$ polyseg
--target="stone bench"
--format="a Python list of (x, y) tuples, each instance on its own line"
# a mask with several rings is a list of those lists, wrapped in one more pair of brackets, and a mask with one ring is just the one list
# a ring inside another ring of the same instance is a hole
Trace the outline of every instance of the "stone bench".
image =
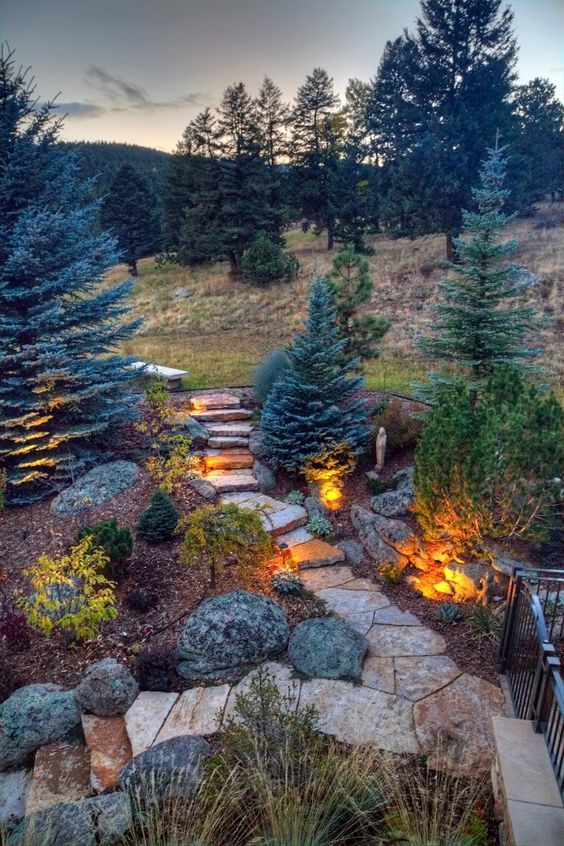
[(157, 365), (151, 364), (141, 361), (137, 361), (129, 365), (131, 369), (137, 370), (147, 374), (162, 377), (165, 381), (166, 387), (168, 391), (178, 390), (181, 386), (181, 382), (184, 377), (188, 375), (188, 371)]

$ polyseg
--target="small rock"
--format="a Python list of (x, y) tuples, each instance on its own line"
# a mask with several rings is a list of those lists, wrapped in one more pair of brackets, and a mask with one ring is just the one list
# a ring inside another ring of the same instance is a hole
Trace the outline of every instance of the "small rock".
[(137, 683), (128, 668), (112, 658), (106, 658), (89, 666), (83, 679), (76, 689), (77, 700), (83, 711), (106, 717), (121, 715), (127, 711), (137, 697), (139, 690)]
[(119, 777), (121, 789), (140, 798), (163, 799), (178, 797), (187, 798), (195, 792), (199, 784), (201, 773), (201, 761), (211, 753), (211, 747), (203, 737), (183, 735), (159, 743), (135, 758), (125, 767)]
[(247, 664), (275, 655), (285, 650), (288, 642), (289, 630), (286, 614), (276, 603), (266, 597), (238, 590), (205, 600), (192, 614), (179, 638), (178, 653), (181, 660), (178, 671), (183, 678), (193, 679), (220, 678)]
[(466, 564), (460, 564), (456, 562), (452, 562), (444, 567), (444, 573), (446, 581), (449, 582), (457, 599), (463, 600), (470, 599), (476, 599), (481, 587), (480, 580), (492, 571), (487, 562), (476, 561)]
[(414, 480), (414, 466), (410, 466), (399, 471), (394, 474), (393, 479), (396, 484), (396, 489), (399, 490), (406, 491), (413, 498)]
[(408, 509), (412, 502), (412, 497), (403, 491), (400, 490), (396, 491), (386, 491), (372, 498), (370, 504), (372, 510), (377, 514), (386, 517), (395, 517), (402, 516), (408, 513)]
[(334, 544), (343, 551), (345, 555), (345, 560), (348, 565), (356, 566), (362, 564), (365, 558), (365, 552), (363, 546), (355, 540), (345, 540)]
[(202, 478), (197, 477), (188, 480), (188, 484), (198, 493), (207, 500), (215, 499), (217, 492), (214, 486), (210, 482)]
[(276, 487), (277, 481), (275, 473), (265, 464), (259, 461), (255, 461), (253, 468), (253, 471), (259, 485), (259, 490), (263, 493), (268, 493)]
[(31, 773), (26, 768), (0, 774), (0, 831), (9, 832), (25, 817), (26, 803), (26, 793), (30, 783)]
[(208, 431), (201, 423), (191, 416), (187, 416), (184, 422), (184, 427), (192, 441), (193, 447), (197, 449), (204, 447), (207, 445), (210, 435)]
[(259, 429), (253, 429), (249, 436), (249, 449), (254, 457), (260, 460), (265, 458), (267, 454), (264, 444), (264, 439), (262, 431)]
[(311, 495), (306, 497), (302, 506), (306, 509), (309, 518), (316, 516), (327, 517), (329, 511), (325, 504), (316, 496)]
[(74, 691), (63, 691), (59, 686), (51, 684), (33, 684), (17, 689), (0, 707), (0, 771), (10, 768), (21, 766), (39, 748), (63, 736), (80, 724), (81, 715)]
[(385, 543), (394, 548), (398, 553), (409, 557), (411, 555), (417, 552), (419, 548), (419, 543), (411, 528), (401, 521), (374, 514), (372, 517), (371, 525), (372, 529), (376, 531)]
[(491, 557), (491, 567), (497, 572), (509, 577), (511, 577), (514, 568), (530, 568), (534, 565), (529, 561), (521, 559), (517, 559), (510, 556), (503, 552), (495, 551)]
[(175, 298), (181, 298), (179, 299), (187, 298), (193, 296), (193, 292), (188, 289), (184, 287), (180, 287), (175, 290), (174, 295)]
[(360, 677), (362, 670), (362, 661), (368, 648), (368, 641), (344, 621), (333, 617), (306, 619), (297, 625), (292, 632), (288, 649), (288, 655), (293, 665), (298, 671), (311, 678), (351, 679)]
[(53, 501), (50, 511), (57, 516), (65, 516), (79, 512), (85, 509), (104, 504), (134, 484), (139, 475), (139, 467), (132, 462), (120, 460), (100, 465), (95, 467), (58, 495)]

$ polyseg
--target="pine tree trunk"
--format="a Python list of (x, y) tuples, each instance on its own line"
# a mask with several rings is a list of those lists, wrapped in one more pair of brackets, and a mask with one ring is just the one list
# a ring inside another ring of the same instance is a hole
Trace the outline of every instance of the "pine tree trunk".
[(229, 252), (230, 270), (230, 274), (233, 276), (239, 276), (240, 272), (240, 256), (234, 251)]
[(135, 279), (138, 275), (137, 261), (136, 259), (132, 259), (129, 263), (129, 269), (131, 276), (135, 277)]
[(334, 220), (329, 220), (327, 226), (327, 250), (330, 251), (334, 248)]
[(448, 232), (446, 235), (446, 256), (448, 261), (454, 263), (458, 263), (459, 257), (454, 244), (454, 238), (458, 237), (452, 233)]

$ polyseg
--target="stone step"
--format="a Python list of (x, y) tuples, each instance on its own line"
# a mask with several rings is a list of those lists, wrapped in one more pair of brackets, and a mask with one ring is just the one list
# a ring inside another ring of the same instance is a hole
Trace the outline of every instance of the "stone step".
[(287, 549), (291, 549), (296, 546), (304, 544), (313, 539), (314, 537), (307, 529), (302, 526), (287, 533), (279, 535), (277, 538), (277, 542), (280, 547), (283, 543)]
[(249, 441), (249, 437), (239, 437), (225, 436), (223, 437), (210, 437), (208, 441), (208, 446), (213, 449), (226, 449), (231, 450), (231, 449), (247, 447), (248, 449)]
[(206, 475), (205, 479), (212, 484), (218, 493), (236, 492), (243, 491), (258, 491), (259, 486), (256, 478), (248, 472), (246, 473), (242, 470), (213, 470)]
[(301, 506), (286, 503), (263, 494), (253, 494), (246, 491), (235, 495), (222, 498), (222, 501), (234, 502), (242, 508), (257, 511), (264, 527), (274, 538), (288, 533), (307, 522), (308, 518), (306, 510)]
[(231, 394), (223, 393), (212, 393), (199, 395), (191, 398), (190, 405), (191, 410), (196, 412), (209, 410), (233, 408), (240, 408), (241, 402), (239, 398)]
[(208, 450), (204, 455), (205, 465), (207, 470), (216, 470), (223, 469), (228, 470), (233, 469), (252, 468), (254, 463), (254, 459), (251, 453), (247, 450), (242, 448), (237, 451), (222, 451)]
[(167, 717), (178, 698), (178, 693), (143, 691), (138, 696), (125, 715), (126, 728), (132, 751), (132, 756), (135, 757), (148, 749), (153, 743)]
[(253, 428), (252, 424), (248, 421), (213, 423), (206, 423), (205, 427), (209, 432), (211, 437), (244, 437), (248, 438)]
[(183, 735), (210, 735), (218, 730), (228, 697), (231, 685), (225, 684), (220, 686), (193, 688), (182, 693), (172, 709), (155, 740), (155, 744)]
[(132, 751), (127, 732), (125, 721), (122, 716), (108, 717), (101, 717), (89, 714), (82, 714), (82, 724), (86, 743), (90, 751), (90, 782), (94, 792), (99, 793), (117, 787), (119, 773), (132, 757)]
[(298, 565), (300, 570), (336, 565), (345, 562), (345, 556), (344, 551), (318, 538), (314, 538), (305, 543), (294, 546), (291, 550), (291, 557), (293, 562)]
[(211, 423), (220, 423), (244, 420), (249, 420), (252, 416), (253, 412), (247, 409), (217, 409), (201, 412), (193, 412), (191, 416), (195, 419), (204, 424)]
[(36, 752), (32, 778), (26, 798), (26, 814), (37, 812), (58, 804), (66, 804), (84, 799), (92, 795), (93, 791), (90, 782), (90, 756), (86, 744), (80, 739), (67, 739), (63, 738), (42, 747)]

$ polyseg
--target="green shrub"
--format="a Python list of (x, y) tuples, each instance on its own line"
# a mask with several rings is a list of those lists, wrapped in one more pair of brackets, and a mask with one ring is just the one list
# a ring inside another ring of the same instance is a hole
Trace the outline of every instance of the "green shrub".
[(493, 641), (494, 643), (498, 643), (500, 639), (503, 627), (503, 617), (502, 613), (497, 613), (491, 608), (480, 605), (476, 605), (471, 616), (471, 623), (478, 640), (488, 639)]
[(558, 517), (560, 485), (554, 480), (561, 476), (564, 459), (564, 413), (555, 398), (542, 396), (534, 387), (525, 387), (518, 372), (501, 368), (492, 375), (480, 397), (461, 383), (439, 390), (436, 402), (426, 419), (416, 453), (415, 492), (415, 509), (427, 539), (450, 543), (455, 549), (480, 548), (485, 538), (506, 538), (520, 536), (542, 542)]
[(377, 478), (366, 478), (367, 486), (370, 492), (374, 495), (378, 495), (384, 492), (391, 490), (395, 488), (395, 483), (391, 480), (384, 480)]
[(283, 281), (288, 282), (296, 278), (300, 264), (294, 255), (284, 253), (282, 246), (265, 231), (259, 231), (256, 236), (251, 246), (245, 251), (242, 261), (242, 271), (244, 279), (254, 284), (265, 286), (275, 282)]
[(304, 591), (304, 584), (300, 577), (293, 569), (287, 568), (274, 573), (272, 577), (272, 587), (281, 594), (288, 595), (299, 596)]
[(169, 497), (164, 491), (158, 489), (153, 493), (149, 507), (143, 512), (137, 526), (138, 535), (150, 543), (156, 543), (172, 538), (176, 530), (179, 518), (179, 513)]
[(105, 552), (109, 560), (106, 570), (106, 574), (111, 580), (119, 581), (125, 576), (125, 565), (131, 554), (133, 543), (132, 535), (129, 529), (119, 527), (116, 519), (111, 517), (111, 520), (101, 521), (93, 527), (84, 527), (77, 536), (78, 543), (85, 537), (92, 537), (93, 543), (96, 547), (101, 547)]
[(258, 401), (262, 404), (265, 402), (272, 388), (287, 370), (289, 362), (286, 351), (282, 349), (275, 349), (267, 355), (267, 356), (255, 370), (253, 376), (253, 384), (255, 393)]
[(329, 519), (320, 514), (312, 514), (309, 519), (306, 528), (310, 533), (319, 538), (326, 540), (332, 540), (335, 536), (335, 531), (333, 526)]
[(21, 606), (29, 624), (48, 636), (55, 631), (60, 633), (67, 644), (77, 640), (95, 637), (102, 622), (115, 618), (117, 614), (113, 584), (103, 575), (109, 561), (104, 549), (95, 546), (91, 536), (83, 538), (67, 555), (55, 558), (46, 554), (39, 556), (36, 563), (24, 570), (24, 574), (30, 580), (33, 591), (31, 596), (22, 600)]
[(375, 439), (380, 427), (384, 427), (387, 435), (386, 450), (393, 453), (405, 448), (415, 446), (422, 428), (422, 420), (413, 417), (405, 407), (400, 399), (393, 399), (386, 404), (382, 410), (375, 416), (372, 441), (375, 445)]
[(189, 565), (206, 560), (210, 570), (210, 586), (215, 589), (217, 570), (228, 564), (237, 563), (243, 571), (255, 568), (274, 554), (275, 549), (272, 540), (264, 528), (259, 515), (249, 510), (239, 509), (233, 502), (225, 505), (204, 505), (191, 512), (183, 521), (184, 536), (183, 549), (183, 561)]
[(287, 494), (284, 499), (285, 502), (292, 505), (302, 505), (304, 501), (305, 497), (304, 493), (300, 490), (294, 489)]

